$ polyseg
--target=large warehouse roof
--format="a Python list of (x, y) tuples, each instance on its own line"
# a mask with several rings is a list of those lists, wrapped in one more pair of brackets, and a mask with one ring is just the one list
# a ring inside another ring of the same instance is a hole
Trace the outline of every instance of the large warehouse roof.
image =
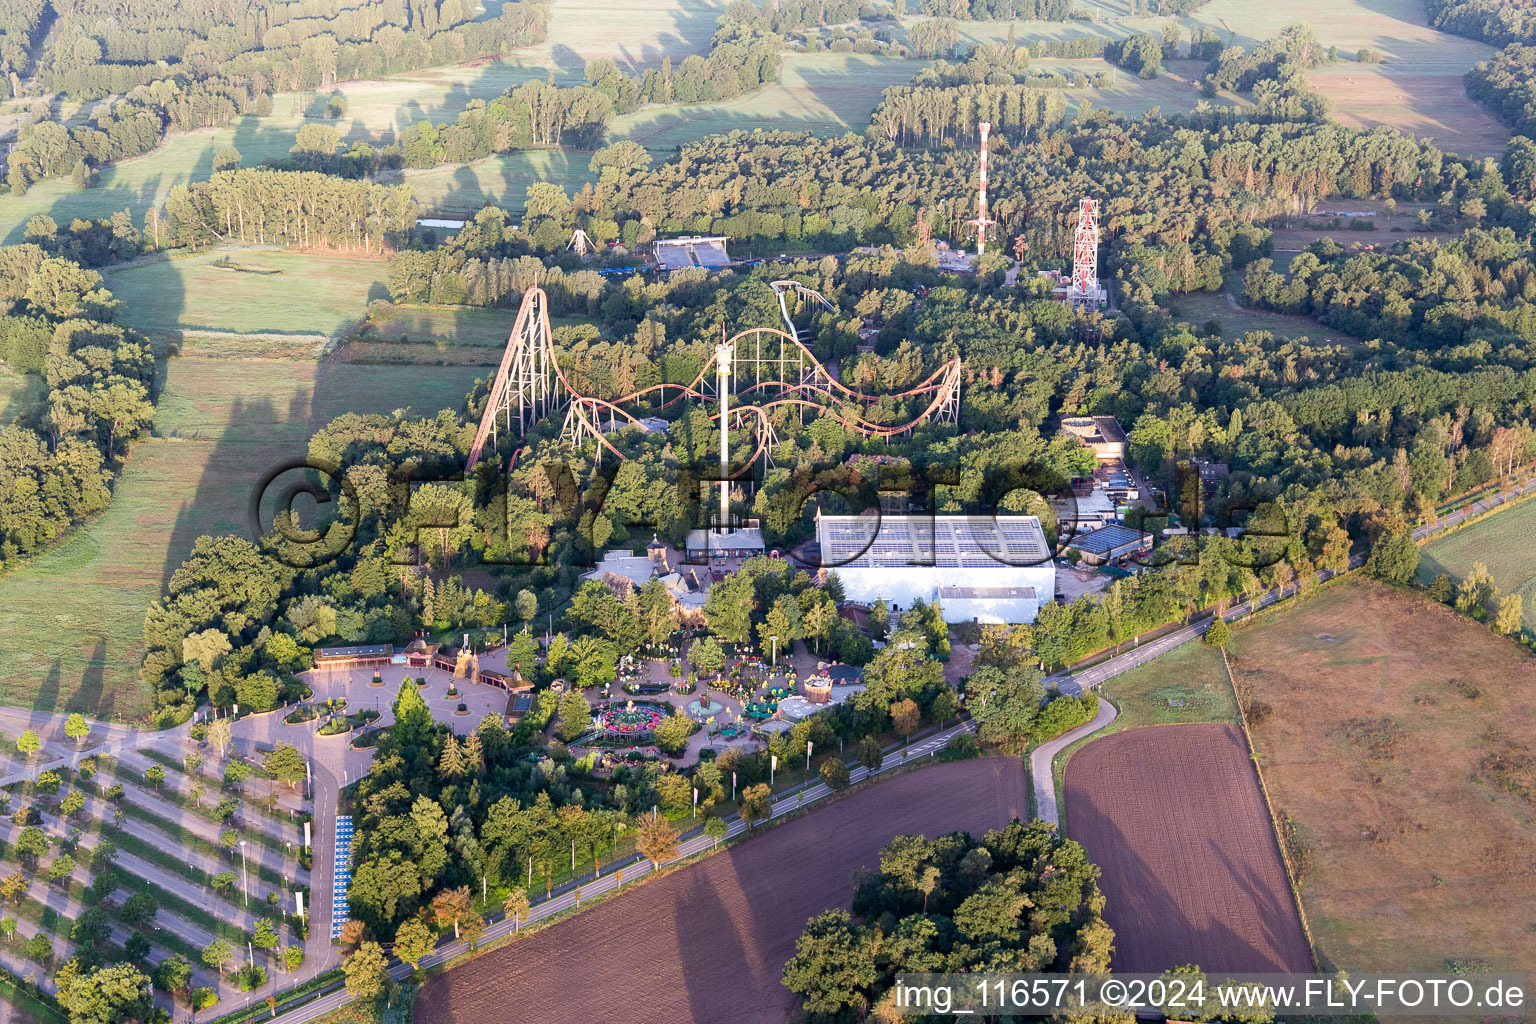
[(1140, 543), (1148, 536), (1140, 531), (1118, 525), (1107, 525), (1097, 530), (1080, 535), (1072, 540), (1069, 546), (1092, 554), (1106, 554), (1125, 545)]
[(917, 566), (980, 568), (1046, 564), (1051, 557), (1038, 517), (1031, 516), (823, 516), (817, 521), (822, 563), (830, 568), (905, 568)]

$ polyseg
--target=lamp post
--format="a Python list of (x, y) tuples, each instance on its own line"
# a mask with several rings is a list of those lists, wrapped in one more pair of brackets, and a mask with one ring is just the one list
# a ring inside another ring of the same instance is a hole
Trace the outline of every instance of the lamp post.
[(245, 848), (246, 846), (246, 841), (242, 839), (239, 844), (242, 860), (242, 870), (243, 884), (244, 902), (248, 907), (249, 899), (248, 868)]
[(772, 636), (771, 639), (772, 643), (771, 650), (771, 668), (776, 666), (776, 651), (779, 640), (778, 636)]

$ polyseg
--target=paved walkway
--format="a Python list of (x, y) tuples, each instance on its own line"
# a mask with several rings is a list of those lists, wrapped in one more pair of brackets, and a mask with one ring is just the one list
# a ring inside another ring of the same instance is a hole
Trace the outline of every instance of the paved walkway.
[(1035, 748), (1030, 754), (1030, 769), (1036, 801), (1035, 818), (1060, 826), (1058, 802), (1053, 779), (1053, 763), (1057, 754), (1071, 744), (1106, 727), (1116, 719), (1119, 710), (1107, 699), (1100, 699), (1096, 717), (1091, 721)]

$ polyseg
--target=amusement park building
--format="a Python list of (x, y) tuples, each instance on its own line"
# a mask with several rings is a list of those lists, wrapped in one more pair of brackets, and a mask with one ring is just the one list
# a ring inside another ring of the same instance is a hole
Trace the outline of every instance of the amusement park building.
[(1055, 568), (1038, 517), (1028, 516), (821, 516), (816, 524), (822, 565), (838, 574), (848, 601), (869, 604), (881, 598), (894, 607), (909, 608), (915, 600), (939, 601), (947, 622), (1014, 623), (1033, 622), (1041, 604), (1055, 600)]

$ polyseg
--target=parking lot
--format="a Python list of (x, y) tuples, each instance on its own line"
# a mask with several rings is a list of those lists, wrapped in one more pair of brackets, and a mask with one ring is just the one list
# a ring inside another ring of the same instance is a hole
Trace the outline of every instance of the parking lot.
[(338, 816), (336, 823), (336, 836), (332, 893), (332, 911), (331, 938), (339, 938), (343, 928), (349, 919), (348, 894), (350, 879), (350, 855), (353, 832), (352, 816)]

